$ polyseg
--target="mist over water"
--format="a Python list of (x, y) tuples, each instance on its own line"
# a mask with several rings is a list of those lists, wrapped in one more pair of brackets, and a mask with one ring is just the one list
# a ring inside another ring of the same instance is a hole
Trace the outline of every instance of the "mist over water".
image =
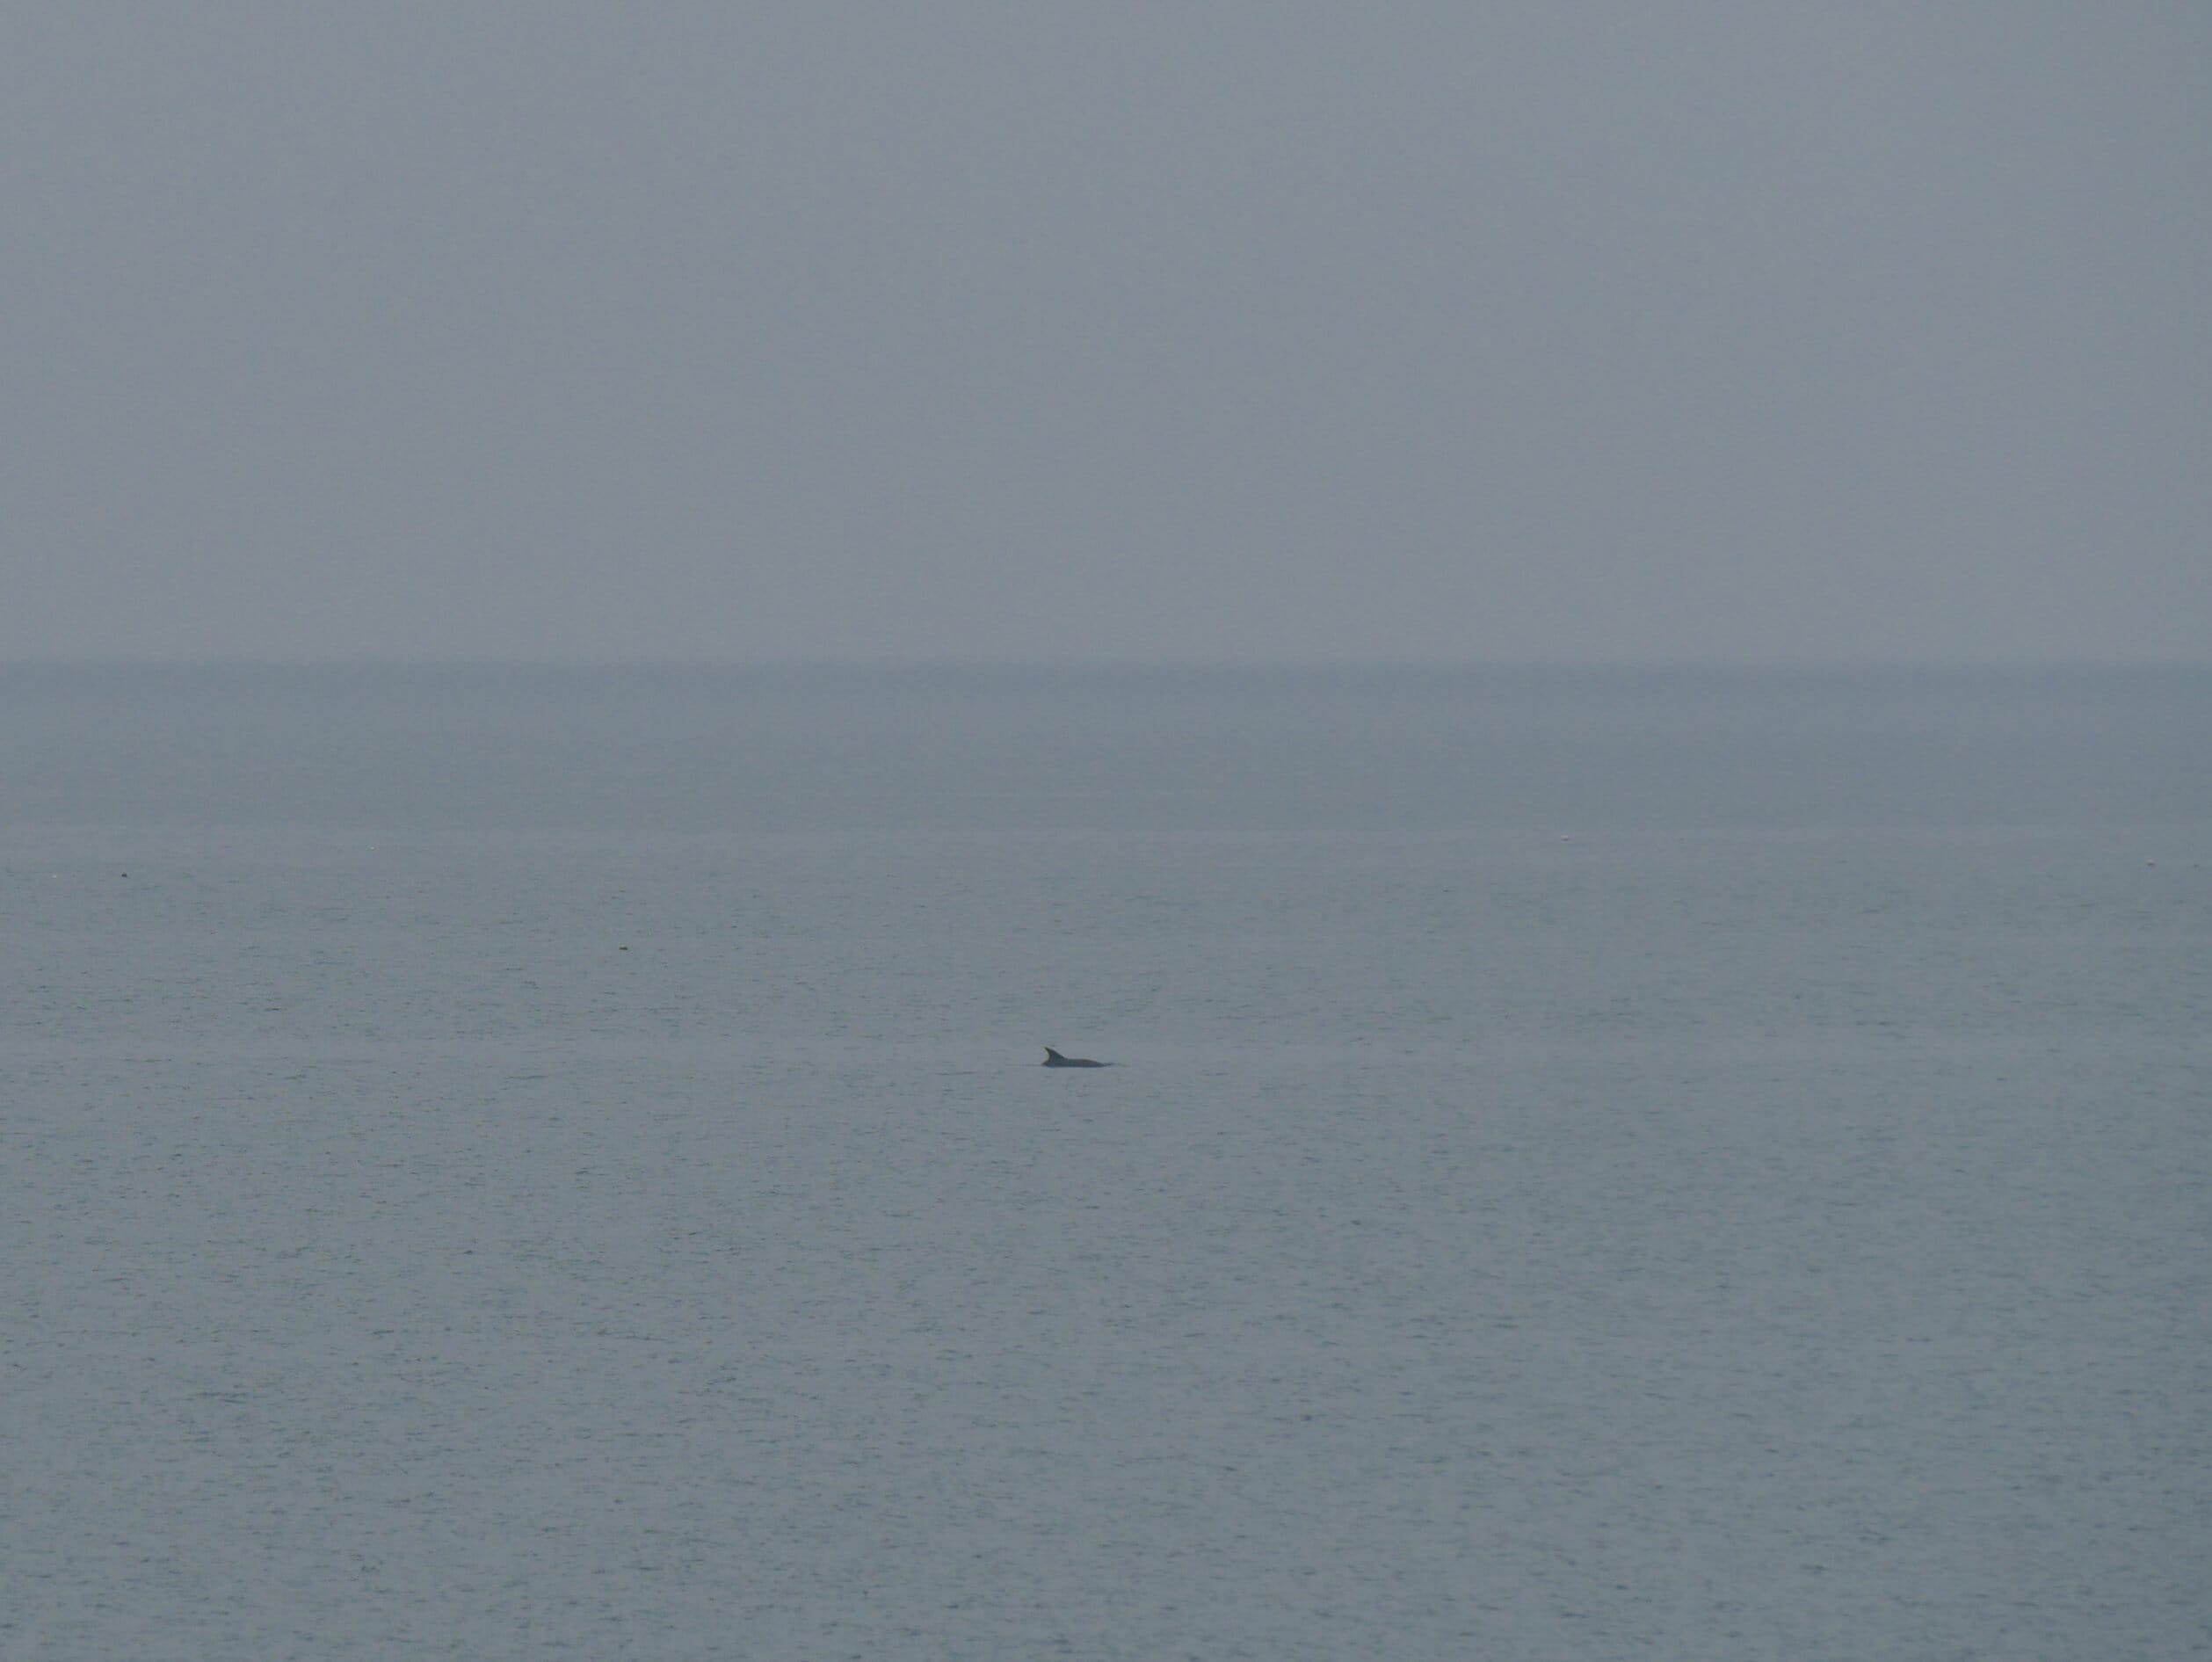
[[(2212, 676), (2166, 675), (34, 670), (0, 671), (0, 1129), (12, 1196), (1, 1213), (0, 1648), (16, 1655), (1032, 1657), (2174, 1657), (2207, 1646), (2207, 1086), (2212, 1084)], [(1118, 1065), (1045, 1071), (1043, 1044)]]
[(87, 669), (0, 667), (0, 804), (13, 823), (714, 833), (902, 830), (1422, 831), (1607, 826), (1640, 830), (2096, 825), (2212, 819), (2212, 672), (2199, 671), (1150, 671), (955, 670)]

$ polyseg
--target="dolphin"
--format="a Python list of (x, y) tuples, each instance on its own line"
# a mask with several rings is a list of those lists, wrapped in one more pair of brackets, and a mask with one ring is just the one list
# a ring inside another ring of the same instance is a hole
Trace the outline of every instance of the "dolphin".
[(1046, 1058), (1042, 1065), (1048, 1067), (1094, 1068), (1107, 1066), (1112, 1064), (1090, 1059), (1070, 1057), (1064, 1056), (1050, 1047), (1045, 1047)]

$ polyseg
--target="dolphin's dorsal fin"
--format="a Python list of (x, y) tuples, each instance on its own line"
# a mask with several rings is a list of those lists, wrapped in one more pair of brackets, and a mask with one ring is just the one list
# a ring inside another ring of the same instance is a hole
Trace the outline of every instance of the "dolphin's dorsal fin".
[(1065, 1061), (1064, 1057), (1053, 1048), (1047, 1046), (1045, 1049), (1048, 1059)]

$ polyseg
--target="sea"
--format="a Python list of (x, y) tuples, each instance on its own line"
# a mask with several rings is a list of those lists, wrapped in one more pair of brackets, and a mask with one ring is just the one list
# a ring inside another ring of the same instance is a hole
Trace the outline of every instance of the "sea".
[[(2178, 1658), (2212, 1646), (2212, 671), (159, 668), (0, 668), (0, 1656), (27, 1658), (1542, 1659)], [(1045, 1045), (1112, 1066), (1046, 1070)]]

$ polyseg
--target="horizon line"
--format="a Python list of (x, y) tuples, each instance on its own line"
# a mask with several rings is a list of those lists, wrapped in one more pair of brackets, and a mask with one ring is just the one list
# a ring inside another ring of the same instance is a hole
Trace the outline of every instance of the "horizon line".
[(2163, 672), (2212, 670), (2212, 659), (2071, 657), (1822, 657), (1798, 658), (1737, 657), (1395, 658), (1127, 657), (981, 657), (796, 656), (751, 657), (393, 654), (319, 657), (221, 655), (0, 655), (0, 672), (32, 671), (560, 671), (701, 673), (865, 671), (903, 673), (990, 672), (1315, 673), (1413, 674), (1556, 671), (1599, 673), (1780, 672), (2135, 671)]

